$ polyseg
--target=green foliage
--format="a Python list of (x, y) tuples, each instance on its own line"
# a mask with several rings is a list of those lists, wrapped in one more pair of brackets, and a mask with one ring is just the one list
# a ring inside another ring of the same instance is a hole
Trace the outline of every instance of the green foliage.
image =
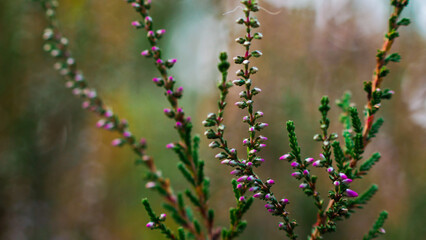
[(363, 238), (363, 240), (370, 240), (379, 237), (379, 234), (383, 234), (385, 233), (385, 229), (384, 231), (383, 226), (388, 216), (388, 212), (386, 211), (382, 211), (379, 216), (378, 218), (368, 233)]
[(375, 137), (377, 133), (378, 133), (380, 128), (383, 124), (384, 122), (383, 118), (378, 118), (372, 126), (367, 138), (368, 140)]
[(343, 124), (344, 128), (345, 129), (350, 129), (351, 127), (351, 119), (349, 116), (349, 111), (351, 104), (351, 94), (348, 90), (347, 92), (345, 92), (341, 99), (336, 100), (336, 104), (340, 109), (341, 107), (342, 113), (340, 114), (339, 121)]
[(301, 151), (299, 146), (295, 132), (295, 128), (294, 123), (293, 121), (287, 121), (287, 125), (286, 123), (288, 134), (289, 140), (289, 144), (292, 151), (290, 153), (292, 157), (293, 158), (297, 160), (297, 162), (301, 163), (301, 154), (300, 156)]
[(334, 156), (338, 169), (341, 172), (343, 172), (345, 167), (344, 165), (346, 161), (346, 157), (344, 155), (343, 151), (340, 146), (340, 144), (338, 141), (334, 141), (332, 144)]
[(363, 163), (361, 165), (359, 169), (361, 172), (365, 172), (371, 169), (372, 166), (377, 162), (378, 162), (381, 156), (380, 153), (376, 152), (367, 160)]
[(360, 205), (365, 205), (375, 194), (378, 190), (378, 186), (375, 184), (373, 184), (373, 185), (358, 197), (348, 202), (348, 206), (352, 208), (354, 207), (361, 208), (363, 207)]
[(355, 133), (362, 133), (362, 124), (360, 119), (358, 113), (357, 109), (354, 107), (350, 107), (349, 110), (351, 118), (353, 128)]

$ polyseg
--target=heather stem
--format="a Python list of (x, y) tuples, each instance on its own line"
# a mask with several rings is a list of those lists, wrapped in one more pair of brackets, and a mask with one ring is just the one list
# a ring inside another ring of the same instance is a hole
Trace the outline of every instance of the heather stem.
[(69, 43), (58, 27), (56, 16), (57, 1), (46, 0), (40, 2), (46, 14), (48, 22), (48, 28), (45, 29), (43, 36), (45, 41), (44, 50), (50, 53), (57, 61), (55, 67), (66, 79), (66, 87), (71, 88), (74, 95), (83, 99), (82, 107), (102, 118), (97, 122), (97, 127), (112, 131), (117, 131), (121, 137), (116, 139), (111, 143), (116, 146), (128, 145), (139, 157), (139, 162), (146, 166), (149, 172), (147, 187), (157, 190), (172, 207), (179, 212), (180, 218), (184, 220), (183, 226), (195, 235), (195, 230), (186, 213), (178, 210), (177, 199), (173, 192), (169, 179), (162, 177), (161, 173), (157, 170), (153, 157), (146, 154), (146, 143), (144, 139), (140, 141), (136, 141), (137, 138), (133, 135), (129, 129), (129, 125), (125, 119), (120, 119), (118, 115), (113, 113), (103, 102), (94, 89), (89, 88), (88, 84), (83, 74), (77, 67), (76, 62), (69, 49)]
[[(213, 214), (209, 214), (208, 201), (208, 179), (201, 175), (204, 166), (197, 161), (198, 155), (194, 159), (194, 151), (191, 136), (192, 123), (190, 117), (186, 117), (183, 108), (179, 107), (179, 100), (182, 96), (183, 87), (175, 88), (175, 78), (168, 75), (168, 69), (173, 67), (177, 59), (171, 59), (166, 61), (161, 58), (161, 50), (157, 45), (160, 39), (164, 35), (165, 30), (161, 29), (154, 32), (153, 24), (153, 20), (148, 11), (151, 6), (151, 1), (146, 1), (137, 0), (133, 1), (127, 1), (132, 3), (132, 7), (140, 14), (144, 21), (140, 21), (135, 24), (137, 28), (144, 28), (147, 32), (147, 37), (152, 49), (143, 51), (142, 55), (148, 57), (152, 57), (156, 67), (162, 78), (154, 78), (153, 81), (160, 87), (164, 88), (167, 99), (171, 105), (171, 109), (164, 110), (167, 116), (174, 119), (176, 123), (175, 127), (179, 134), (181, 141), (173, 147), (176, 152), (180, 154), (181, 160), (184, 164), (184, 168), (180, 169), (192, 184), (197, 198), (195, 202), (193, 201), (198, 209), (204, 221), (204, 224), (210, 239), (217, 239), (217, 234), (213, 232)], [(187, 196), (194, 200), (191, 193), (187, 191)]]

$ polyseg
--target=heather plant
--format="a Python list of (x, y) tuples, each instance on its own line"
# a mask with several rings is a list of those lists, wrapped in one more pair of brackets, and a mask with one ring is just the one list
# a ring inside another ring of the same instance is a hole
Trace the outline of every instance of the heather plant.
[[(236, 205), (229, 210), (229, 226), (221, 227), (215, 223), (214, 212), (209, 203), (209, 192), (210, 180), (204, 173), (205, 163), (200, 158), (199, 150), (201, 139), (192, 133), (193, 124), (190, 117), (186, 115), (180, 101), (183, 95), (183, 88), (179, 86), (171, 71), (177, 60), (162, 58), (162, 51), (158, 43), (165, 34), (167, 30), (155, 28), (153, 19), (150, 15), (151, 0), (126, 0), (141, 18), (131, 23), (135, 29), (143, 31), (150, 46), (148, 49), (141, 51), (141, 55), (152, 61), (159, 75), (151, 80), (160, 87), (170, 106), (164, 109), (164, 115), (172, 121), (180, 139), (167, 144), (166, 148), (175, 153), (179, 160), (177, 167), (187, 182), (187, 188), (181, 192), (173, 189), (170, 180), (159, 171), (152, 156), (148, 155), (146, 139), (135, 137), (130, 129), (128, 122), (116, 114), (103, 103), (96, 90), (90, 87), (82, 72), (78, 68), (69, 48), (69, 41), (60, 30), (56, 16), (57, 0), (40, 0), (47, 17), (48, 25), (43, 34), (45, 42), (43, 47), (55, 60), (54, 68), (66, 79), (66, 85), (74, 95), (82, 99), (82, 107), (99, 116), (96, 126), (109, 131), (117, 132), (119, 136), (111, 142), (112, 146), (129, 146), (137, 156), (136, 164), (146, 167), (146, 187), (158, 193), (164, 199), (163, 207), (167, 213), (156, 214), (146, 197), (141, 201), (150, 219), (146, 225), (148, 229), (159, 230), (167, 239), (235, 239), (248, 227), (255, 228), (242, 219), (256, 199), (263, 201), (268, 212), (277, 218), (277, 228), (282, 231), (291, 239), (297, 239), (296, 229), (297, 223), (290, 214), (290, 199), (275, 195), (272, 188), (276, 183), (273, 179), (259, 176), (256, 171), (265, 160), (259, 153), (266, 147), (267, 137), (260, 135), (260, 131), (269, 125), (260, 121), (263, 113), (255, 103), (255, 96), (262, 91), (255, 85), (258, 68), (251, 63), (251, 59), (261, 57), (263, 52), (252, 48), (253, 42), (261, 40), (264, 36), (256, 30), (260, 27), (260, 21), (253, 15), (261, 9), (257, 0), (241, 0), (243, 17), (237, 19), (236, 23), (243, 26), (245, 34), (235, 40), (243, 49), (240, 55), (233, 58), (234, 63), (241, 68), (236, 73), (236, 80), (229, 80), (228, 71), (231, 65), (226, 52), (219, 53), (218, 69), (222, 76), (218, 84), (219, 96), (217, 113), (210, 113), (202, 124), (207, 128), (204, 134), (211, 141), (208, 147), (221, 150), (214, 156), (222, 164), (231, 168), (232, 179), (231, 183)], [(335, 103), (341, 110), (340, 121), (343, 127), (342, 134), (332, 133), (329, 129), (331, 122), (327, 115), (332, 106), (327, 95), (321, 98), (319, 106), (319, 133), (312, 138), (321, 145), (322, 151), (318, 158), (303, 155), (297, 139), (295, 123), (287, 120), (286, 126), (290, 144), (290, 151), (282, 155), (279, 160), (287, 161), (293, 170), (292, 176), (300, 182), (295, 186), (312, 199), (317, 211), (317, 216), (308, 239), (323, 239), (324, 234), (336, 231), (336, 222), (348, 218), (371, 199), (378, 190), (378, 186), (374, 184), (360, 195), (350, 187), (352, 182), (363, 177), (380, 159), (380, 153), (374, 153), (369, 157), (363, 156), (367, 146), (377, 134), (384, 120), (376, 117), (383, 101), (391, 98), (394, 92), (389, 89), (382, 89), (381, 84), (389, 72), (388, 64), (392, 62), (399, 62), (401, 58), (398, 53), (391, 53), (391, 48), (394, 42), (399, 36), (398, 29), (411, 23), (408, 19), (400, 17), (402, 10), (408, 5), (408, 0), (391, 0), (393, 11), (389, 19), (388, 28), (383, 45), (377, 52), (373, 79), (364, 83), (364, 90), (367, 95), (367, 102), (361, 115), (351, 100), (351, 95), (348, 91)], [(225, 134), (224, 115), (227, 104), (226, 99), (230, 88), (234, 86), (241, 88), (240, 100), (234, 104), (248, 114), (241, 121), (247, 125), (248, 135), (241, 138), (246, 150), (242, 153), (237, 152), (236, 147), (229, 146)], [(373, 239), (386, 232), (383, 227), (388, 214), (384, 210), (363, 239)], [(317, 176), (313, 174), (315, 168), (326, 172), (330, 180), (328, 193), (320, 193), (316, 184), (328, 184), (319, 181)], [(180, 226), (176, 231), (170, 229), (166, 224), (167, 214)]]

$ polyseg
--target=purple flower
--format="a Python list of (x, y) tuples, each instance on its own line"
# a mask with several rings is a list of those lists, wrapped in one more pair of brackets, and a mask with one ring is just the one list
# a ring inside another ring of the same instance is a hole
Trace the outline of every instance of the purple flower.
[(305, 183), (301, 183), (299, 186), (299, 188), (303, 188), (302, 189), (307, 187), (309, 185)]
[(346, 193), (348, 197), (357, 197), (358, 195), (358, 193), (350, 189), (346, 189)]
[(241, 177), (237, 179), (237, 182), (243, 182), (247, 180), (248, 176), (244, 175), (245, 176), (241, 176)]
[(261, 193), (256, 193), (252, 196), (255, 198), (260, 198), (264, 195)]
[(150, 54), (149, 50), (145, 50), (141, 52), (141, 55), (146, 57), (150, 55)]
[(279, 228), (284, 228), (284, 224), (285, 223), (281, 222), (278, 224)]
[(248, 176), (246, 180), (250, 182), (251, 181), (255, 180), (255, 177), (251, 175), (249, 176)]
[(254, 164), (252, 162), (247, 162), (246, 166), (250, 167)]
[(105, 112), (104, 115), (105, 117), (109, 118), (113, 116), (113, 112), (110, 110), (109, 110)]
[(282, 155), (279, 159), (280, 160), (288, 160), (290, 158), (290, 154), (286, 154)]
[(268, 138), (261, 135), (260, 134), (259, 138), (261, 141), (265, 141), (269, 139)]
[(307, 158), (304, 160), (308, 163), (311, 163), (316, 159), (312, 158)]
[(294, 172), (290, 175), (296, 178), (300, 177), (301, 173), (299, 172)]
[(165, 220), (167, 216), (165, 213), (161, 213), (163, 214), (160, 214), (159, 219), (161, 221), (165, 221)]
[(226, 159), (222, 161), (221, 160), (221, 164), (229, 164), (230, 160), (228, 159)]
[(96, 124), (96, 127), (100, 128), (104, 126), (106, 122), (104, 119), (100, 119)]
[(134, 21), (130, 24), (132, 24), (132, 26), (136, 27), (140, 27), (141, 25), (142, 24), (138, 21)]
[(237, 185), (237, 189), (239, 189), (243, 188), (243, 183), (242, 185), (241, 183)]
[(275, 181), (273, 179), (269, 179), (265, 182), (269, 185), (271, 185), (275, 184)]
[(150, 16), (146, 16), (145, 19), (146, 22), (152, 22), (152, 18)]
[(340, 178), (345, 179), (349, 178), (343, 173), (339, 173)]
[(258, 190), (260, 188), (258, 187), (251, 187), (250, 186), (249, 191), (253, 192)]
[(352, 182), (353, 180), (348, 178), (341, 181), (344, 182), (342, 183), (348, 184)]
[(339, 186), (340, 184), (340, 182), (339, 181), (335, 181), (332, 183), (336, 186)]
[(333, 167), (329, 167), (328, 169), (327, 167), (327, 171), (328, 173), (332, 173), (334, 170), (334, 168)]
[(153, 222), (148, 222), (146, 225), (147, 228), (153, 229), (155, 227), (155, 223)]
[(309, 175), (309, 172), (306, 168), (304, 171), (303, 169), (303, 173), (305, 176)]
[(124, 131), (123, 134), (124, 137), (127, 138), (131, 137), (132, 135), (130, 131)]
[(159, 31), (158, 29), (156, 33), (159, 35), (163, 35), (167, 32), (166, 31), (165, 29), (159, 29)]
[(242, 195), (239, 199), (240, 202), (244, 202), (245, 201), (245, 197), (243, 196)]
[(145, 187), (149, 189), (154, 188), (156, 186), (155, 182), (151, 182), (153, 181), (146, 183)]
[(289, 200), (287, 199), (282, 199), (279, 201), (283, 204), (288, 204), (289, 202)]
[(175, 147), (176, 146), (172, 143), (170, 143), (166, 145), (166, 148), (171, 149)]
[(235, 169), (231, 171), (230, 174), (233, 175), (239, 175), (237, 174), (241, 173), (241, 171), (237, 169)]
[(81, 105), (82, 108), (85, 109), (90, 107), (90, 102), (88, 101), (84, 101)]
[(299, 165), (300, 164), (296, 162), (292, 162), (291, 165), (293, 168), (297, 168)]
[(271, 197), (271, 193), (270, 195), (269, 193), (265, 195), (265, 199), (270, 199)]
[(244, 139), (243, 142), (244, 145), (247, 145), (249, 143), (249, 139)]
[(320, 164), (320, 160), (315, 161), (312, 165), (312, 166), (316, 167), (319, 167), (321, 163)]
[(116, 139), (115, 139), (111, 142), (112, 146), (121, 146), (124, 142), (122, 139), (118, 138)]

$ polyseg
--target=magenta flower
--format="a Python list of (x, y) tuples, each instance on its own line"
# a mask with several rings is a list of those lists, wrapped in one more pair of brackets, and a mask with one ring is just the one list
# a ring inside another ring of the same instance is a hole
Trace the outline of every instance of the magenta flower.
[(346, 195), (349, 197), (357, 197), (358, 195), (358, 193), (350, 189), (346, 189)]

